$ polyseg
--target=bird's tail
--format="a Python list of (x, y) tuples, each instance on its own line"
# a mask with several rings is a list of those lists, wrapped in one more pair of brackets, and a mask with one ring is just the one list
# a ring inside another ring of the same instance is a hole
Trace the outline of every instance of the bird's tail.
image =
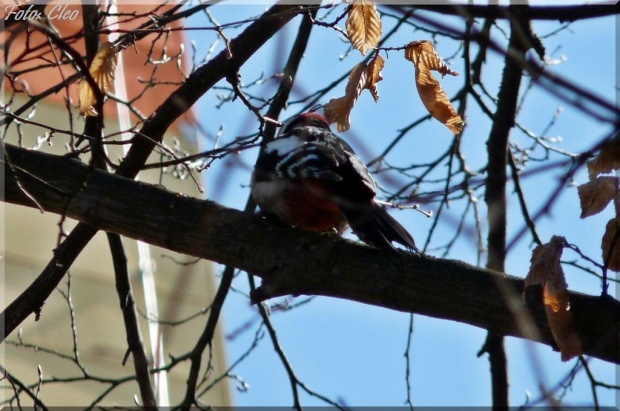
[(415, 252), (419, 252), (412, 237), (403, 226), (399, 223), (381, 206), (372, 200), (371, 202), (366, 205), (359, 207), (342, 207), (342, 211), (353, 232), (363, 241), (370, 245), (385, 249), (394, 249), (392, 242), (398, 243)]

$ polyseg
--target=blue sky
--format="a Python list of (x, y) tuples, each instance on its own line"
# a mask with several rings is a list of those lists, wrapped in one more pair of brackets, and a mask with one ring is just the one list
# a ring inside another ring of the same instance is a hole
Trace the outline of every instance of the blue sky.
[[(307, 304), (286, 312), (276, 311), (271, 317), (283, 347), (299, 378), (315, 391), (350, 405), (405, 405), (405, 353), (410, 315), (342, 300), (317, 297)], [(467, 325), (415, 315), (411, 354), (412, 398), (414, 405), (489, 405), (491, 396), (487, 357), (476, 358), (487, 332)], [(389, 53), (379, 88), (381, 100), (375, 103), (369, 93), (361, 96), (352, 114), (352, 129), (343, 135), (366, 161), (376, 156), (398, 130), (426, 114), (415, 89), (412, 64), (398, 51)], [(615, 17), (575, 23), (544, 41), (551, 58), (565, 60), (550, 70), (613, 102), (614, 98), (616, 53)], [(535, 86), (518, 116), (518, 121), (536, 133), (541, 133), (559, 108), (563, 112), (547, 135), (561, 137), (560, 148), (574, 152), (584, 151), (609, 132), (609, 127), (582, 115), (579, 111)], [(512, 405), (519, 405), (540, 395), (539, 382), (549, 388), (570, 371), (574, 362), (561, 363), (559, 354), (544, 346), (507, 338)], [(292, 396), (287, 376), (266, 335), (248, 358), (233, 371), (249, 383), (249, 391), (233, 391), (236, 405), (292, 405)], [(346, 42), (332, 29), (315, 27), (297, 78), (295, 98), (320, 89), (363, 60), (355, 49), (343, 59), (338, 58), (349, 50)], [(587, 254), (600, 260), (600, 241), (606, 221), (612, 216), (612, 210), (581, 221), (576, 187), (567, 187), (550, 215), (539, 222), (539, 233), (545, 242), (554, 234), (563, 235)], [(195, 107), (200, 120), (212, 139), (222, 125), (221, 144), (257, 131), (258, 123), (239, 101), (216, 108), (218, 91), (210, 91)], [(449, 130), (432, 119), (411, 132), (387, 159), (393, 164), (423, 163), (446, 149), (453, 139)], [(233, 292), (226, 302), (223, 321), (225, 335), (236, 334), (226, 348), (231, 363), (250, 347), (259, 323), (256, 307), (250, 307), (246, 295)], [(249, 193), (249, 168), (230, 166), (223, 160), (204, 173), (209, 198), (231, 207), (242, 209)], [(281, 71), (300, 22), (297, 18), (244, 66), (241, 72), (244, 84)], [(470, 100), (463, 146), (467, 161), (474, 169), (485, 164), (490, 122)], [(532, 211), (538, 210), (552, 190), (563, 170), (557, 170), (522, 180)], [(525, 235), (508, 257), (506, 268), (509, 274), (525, 276), (529, 267), (531, 236)], [(212, 15), (222, 23), (261, 14), (266, 5), (224, 5), (211, 8)], [(394, 214), (422, 245), (433, 222), (415, 211), (402, 211)], [(565, 267), (570, 289), (590, 294), (600, 293), (600, 281), (591, 276)], [(456, 41), (437, 36), (437, 50), (457, 72), (463, 73), (463, 56)], [(489, 92), (496, 93), (503, 69), (503, 56), (491, 52), (482, 73)], [(582, 371), (565, 397), (566, 404), (579, 405), (592, 403), (590, 385)], [(476, 263), (475, 243), (465, 235), (455, 246), (448, 257)], [(428, 33), (405, 26), (386, 46), (401, 46), (413, 40), (430, 40)], [(215, 38), (212, 32), (189, 31), (188, 36), (196, 42), (198, 61), (204, 57)], [(509, 196), (509, 240), (522, 227), (521, 214), (515, 196)], [(445, 243), (455, 228), (448, 217), (440, 223), (429, 249)], [(592, 371), (599, 380), (614, 384), (614, 367), (592, 359)], [(444, 88), (451, 97), (462, 85), (462, 76), (441, 79)], [(269, 79), (265, 85), (249, 90), (257, 95), (270, 96), (279, 82)], [(542, 36), (560, 27), (558, 23), (535, 23), (535, 31)], [(599, 403), (613, 405), (615, 392), (599, 388)], [(242, 152), (237, 158), (252, 167), (257, 150)], [(247, 280), (244, 273), (233, 282), (238, 291), (248, 291)], [(192, 17), (187, 26), (210, 25), (204, 15)], [(303, 405), (322, 405), (321, 400), (302, 394)], [(343, 82), (320, 103), (345, 93)], [(527, 137), (515, 130), (512, 138), (529, 145)], [(394, 19), (383, 17), (384, 33), (393, 25)], [(461, 206), (455, 203), (448, 214), (459, 217)], [(460, 29), (459, 20), (445, 17), (444, 22)], [(504, 46), (505, 40), (495, 28), (494, 39)], [(301, 106), (293, 105), (282, 117), (294, 114)], [(576, 183), (586, 182), (586, 173), (579, 172)], [(214, 142), (205, 138), (203, 148), (212, 148)], [(252, 320), (246, 332), (234, 332)], [(341, 4), (328, 20), (343, 12)], [(306, 299), (302, 296), (291, 300), (291, 304)], [(565, 257), (577, 257), (567, 249)], [(223, 49), (220, 41), (215, 51)]]

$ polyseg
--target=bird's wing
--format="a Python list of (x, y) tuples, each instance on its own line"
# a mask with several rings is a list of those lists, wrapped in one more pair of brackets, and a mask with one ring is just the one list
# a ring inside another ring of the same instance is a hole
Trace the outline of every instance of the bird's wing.
[(352, 201), (366, 201), (374, 199), (376, 192), (376, 184), (370, 173), (363, 162), (355, 153), (351, 147), (343, 139), (337, 139), (326, 142), (328, 151), (334, 153), (338, 161), (337, 172), (342, 178), (342, 183), (338, 188), (339, 195), (345, 199)]
[[(325, 188), (333, 194), (345, 201), (370, 201), (376, 196), (376, 184), (366, 167), (348, 144), (330, 132), (317, 129), (310, 133), (305, 130), (294, 130), (290, 133), (282, 136), (267, 144), (263, 153), (257, 162), (258, 179), (270, 179), (277, 178), (295, 180), (319, 180), (325, 183)], [(271, 170), (271, 175), (265, 175), (259, 170)]]
[(338, 173), (339, 161), (334, 154), (325, 146), (317, 143), (306, 142), (277, 159), (274, 169), (277, 177), (292, 179), (314, 179), (325, 180), (331, 182), (339, 182), (343, 179)]

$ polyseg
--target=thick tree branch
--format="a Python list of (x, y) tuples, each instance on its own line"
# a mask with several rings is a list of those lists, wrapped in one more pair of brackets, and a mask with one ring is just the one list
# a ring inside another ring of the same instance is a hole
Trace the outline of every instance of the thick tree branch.
[(144, 347), (137, 315), (130, 278), (127, 266), (127, 260), (125, 252), (120, 236), (112, 233), (108, 233), (108, 241), (113, 260), (116, 287), (119, 298), (121, 311), (122, 311), (128, 346), (128, 350), (132, 353), (134, 362), (134, 367), (136, 374), (136, 379), (140, 390), (142, 401), (145, 407), (156, 407), (157, 404), (150, 378), (149, 369), (149, 364)]
[[(223, 207), (215, 203), (182, 196), (148, 184), (137, 182), (97, 170), (89, 171), (88, 166), (74, 160), (6, 145), (6, 150), (13, 163), (13, 170), (5, 165), (7, 202), (33, 206), (32, 201), (17, 186), (15, 173), (19, 173), (19, 180), (47, 211), (56, 212), (63, 210), (68, 196), (75, 192), (86, 174), (90, 173), (86, 187), (73, 198), (66, 214), (98, 229), (120, 234), (179, 252), (212, 260), (248, 271), (263, 278), (263, 285), (254, 298), (291, 294), (321, 295), (347, 299), (392, 309), (462, 322), (492, 331), (497, 334), (525, 338), (555, 346), (542, 305), (526, 306), (521, 302), (523, 280), (465, 264), (458, 261), (391, 253), (348, 241), (331, 234), (318, 234), (271, 224), (265, 220)], [(619, 323), (620, 303), (614, 299), (588, 296), (572, 292), (570, 298), (576, 328), (586, 354), (611, 362), (620, 363)], [(528, 327), (523, 327), (523, 317), (528, 317)], [(508, 296), (503, 290), (513, 290)]]
[[(528, 18), (522, 17), (530, 8), (525, 6), (510, 6), (509, 11), (511, 18), (511, 32), (501, 85), (498, 96), (498, 104), (487, 145), (488, 151), (487, 181), (485, 199), (487, 204), (489, 229), (487, 242), (488, 252), (487, 268), (501, 272), (505, 272), (506, 246), (507, 212), (506, 190), (508, 147), (510, 132), (515, 123), (517, 111), (517, 104), (523, 69), (518, 62), (524, 60), (529, 41), (533, 36)], [(509, 406), (509, 388), (507, 362), (503, 336), (489, 331), (483, 350), (488, 352), (491, 371), (493, 407), (498, 408), (505, 408)]]
[[(522, 15), (529, 20), (547, 20), (563, 22), (569, 22), (586, 19), (595, 18), (619, 14), (620, 12), (616, 4), (610, 2), (609, 4), (564, 6), (540, 6), (536, 7), (522, 6), (517, 6), (525, 9)], [(461, 16), (465, 18), (480, 18), (503, 19), (510, 18), (512, 10), (509, 6), (468, 5), (464, 4), (448, 6), (444, 5), (423, 4), (421, 5), (415, 5), (416, 9), (426, 10), (451, 15)]]
[(487, 267), (499, 271), (504, 271), (504, 263), (506, 255), (506, 214), (507, 210), (506, 195), (508, 144), (510, 132), (515, 123), (518, 96), (523, 70), (517, 62), (525, 58), (525, 52), (528, 47), (523, 42), (527, 28), (522, 26), (520, 20), (515, 18), (511, 26), (512, 28), (508, 51), (506, 55), (503, 75), (498, 97), (498, 104), (487, 145), (488, 153), (488, 173), (485, 198), (488, 207), (489, 232), (488, 237), (489, 257)]

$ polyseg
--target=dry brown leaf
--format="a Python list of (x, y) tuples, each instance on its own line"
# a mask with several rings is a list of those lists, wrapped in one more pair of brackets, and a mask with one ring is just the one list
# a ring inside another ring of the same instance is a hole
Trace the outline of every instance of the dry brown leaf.
[(530, 286), (539, 284), (543, 285), (543, 299), (547, 320), (555, 340), (560, 350), (562, 361), (566, 361), (582, 353), (582, 347), (573, 327), (573, 322), (569, 299), (568, 288), (560, 262), (563, 249), (567, 242), (563, 236), (553, 236), (549, 243), (536, 247), (533, 252), (531, 260), (531, 266), (525, 281), (524, 298)]
[(545, 281), (553, 281), (558, 289), (562, 288), (567, 289), (567, 285), (564, 278), (564, 274), (560, 263), (560, 259), (565, 245), (567, 242), (563, 236), (553, 236), (549, 243), (538, 246), (533, 250), (530, 269), (525, 280), (525, 285), (526, 291), (529, 286), (540, 284), (544, 284)]
[(461, 117), (457, 114), (448, 97), (438, 81), (431, 72), (432, 69), (439, 72), (444, 76), (448, 74), (455, 76), (459, 74), (449, 69), (437, 53), (433, 45), (430, 41), (415, 41), (408, 44), (405, 50), (405, 58), (413, 62), (415, 70), (416, 85), (421, 99), (425, 107), (433, 117), (444, 124), (455, 134), (460, 133), (464, 126), (464, 122)]
[(366, 86), (368, 77), (367, 66), (363, 63), (359, 63), (351, 72), (345, 91), (345, 96), (331, 99), (324, 107), (324, 114), (329, 123), (336, 122), (337, 129), (340, 133), (347, 130), (351, 127), (350, 120), (350, 113), (358, 97)]
[(366, 0), (355, 0), (352, 5), (349, 11), (346, 23), (346, 28), (349, 39), (352, 45), (364, 55), (370, 50), (376, 46), (381, 38), (382, 32), (382, 24), (378, 13), (376, 7), (372, 1)]
[(454, 76), (458, 76), (458, 73), (451, 70), (445, 63), (437, 53), (431, 41), (426, 40), (424, 41), (414, 41), (408, 44), (405, 50), (405, 58), (410, 61), (412, 61), (415, 65), (422, 64), (430, 70), (439, 71), (443, 78), (447, 73)]
[(545, 282), (543, 288), (543, 298), (545, 309), (546, 317), (561, 354), (561, 360), (565, 362), (583, 353), (580, 341), (573, 327), (573, 320), (570, 308), (569, 294), (567, 290), (558, 290), (554, 289), (550, 282)]
[(86, 80), (80, 80), (79, 86), (80, 111), (80, 115), (87, 117), (96, 117), (98, 114), (94, 107), (96, 101), (96, 97), (93, 91)]
[[(609, 221), (606, 227), (606, 230), (602, 240), (602, 253), (603, 261), (607, 263), (608, 270), (609, 269), (620, 273), (620, 236), (619, 232), (620, 228), (620, 224), (619, 217), (617, 216)], [(612, 244), (613, 246), (613, 250), (611, 250)]]
[[(102, 42), (90, 66), (89, 71), (95, 82), (103, 94), (107, 93), (114, 80), (114, 76), (117, 63), (117, 53), (112, 43), (108, 42)], [(84, 116), (96, 116), (98, 113), (94, 107), (97, 101), (96, 96), (89, 83), (86, 79), (82, 79), (78, 86), (78, 90), (80, 101), (80, 114)]]
[(371, 60), (368, 66), (368, 76), (367, 81), (366, 88), (368, 88), (376, 103), (379, 99), (379, 96), (377, 88), (377, 83), (383, 79), (381, 72), (385, 64), (384, 59), (379, 55)]
[(602, 149), (600, 153), (594, 159), (589, 161), (587, 165), (590, 180), (593, 180), (597, 175), (611, 172), (620, 169), (620, 138), (616, 137), (606, 145)]
[(616, 177), (599, 177), (589, 182), (578, 186), (578, 191), (582, 212), (580, 218), (585, 218), (603, 211), (611, 201), (619, 195), (619, 188), (620, 178)]
[(341, 132), (348, 130), (351, 126), (350, 119), (350, 115), (357, 99), (364, 89), (369, 89), (376, 102), (379, 98), (377, 87), (377, 83), (382, 80), (381, 71), (384, 66), (384, 59), (378, 55), (369, 62), (368, 66), (362, 63), (355, 66), (350, 75), (345, 91), (345, 96), (331, 99), (324, 107), (324, 114), (329, 123), (336, 122), (337, 130)]
[(324, 110), (325, 117), (329, 123), (336, 122), (337, 130), (341, 132), (348, 130), (351, 126), (350, 119), (350, 115), (353, 105), (347, 96), (339, 98), (333, 98), (325, 105)]

